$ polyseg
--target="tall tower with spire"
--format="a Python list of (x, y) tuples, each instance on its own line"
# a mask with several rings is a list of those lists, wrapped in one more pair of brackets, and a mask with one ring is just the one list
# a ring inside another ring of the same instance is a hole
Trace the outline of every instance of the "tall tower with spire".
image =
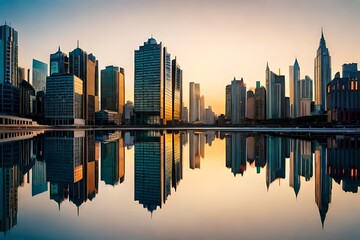
[(316, 112), (323, 113), (326, 109), (326, 85), (330, 82), (331, 78), (331, 59), (328, 48), (326, 46), (324, 35), (322, 29), (319, 48), (318, 48), (316, 57), (314, 60), (314, 73), (315, 95), (315, 102)]
[(300, 116), (300, 107), (299, 109), (300, 101), (300, 68), (298, 63), (297, 58), (296, 58), (293, 66), (289, 66), (290, 87), (290, 103), (291, 113), (291, 117), (295, 118)]

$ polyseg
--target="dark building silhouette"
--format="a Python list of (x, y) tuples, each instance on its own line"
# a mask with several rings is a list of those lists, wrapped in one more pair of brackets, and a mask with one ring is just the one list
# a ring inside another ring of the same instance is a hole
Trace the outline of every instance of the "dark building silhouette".
[(328, 122), (337, 122), (341, 123), (358, 122), (360, 121), (360, 89), (359, 85), (360, 77), (360, 73), (357, 69), (357, 64), (343, 64), (343, 76), (342, 78), (338, 75), (330, 82), (327, 85), (326, 97), (327, 103), (327, 116)]

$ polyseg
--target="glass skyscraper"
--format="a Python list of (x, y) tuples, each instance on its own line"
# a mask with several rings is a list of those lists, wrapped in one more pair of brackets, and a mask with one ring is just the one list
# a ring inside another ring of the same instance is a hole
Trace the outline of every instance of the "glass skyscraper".
[(300, 100), (300, 82), (299, 84), (300, 78), (300, 68), (297, 59), (295, 59), (294, 65), (289, 67), (290, 85), (290, 105), (291, 117), (295, 118), (300, 116), (300, 112), (299, 108)]
[(172, 91), (171, 68), (171, 62), (170, 55), (162, 44), (157, 42), (154, 38), (149, 38), (147, 42), (137, 50), (135, 50), (135, 61), (134, 84), (134, 107), (136, 122), (138, 124), (166, 124), (167, 122), (172, 120)]
[(101, 110), (108, 110), (116, 112), (120, 114), (120, 118), (121, 120), (124, 111), (125, 99), (125, 84), (124, 69), (114, 66), (107, 66), (105, 69), (101, 70)]
[(19, 115), (19, 90), (18, 88), (20, 84), (18, 76), (18, 33), (14, 29), (7, 25), (2, 25), (4, 26), (0, 26), (0, 113), (10, 115)]
[(33, 59), (32, 66), (32, 71), (33, 69), (32, 76), (32, 85), (36, 92), (40, 91), (44, 91), (45, 92), (46, 85), (47, 69), (47, 64), (44, 63), (35, 59)]
[(330, 82), (331, 78), (331, 59), (328, 48), (327, 49), (326, 44), (323, 33), (322, 31), (319, 47), (317, 51), (317, 55), (314, 61), (314, 73), (315, 79), (314, 77), (315, 91), (315, 103), (316, 111), (320, 113), (324, 112), (326, 109), (326, 85)]
[(286, 117), (285, 91), (285, 76), (283, 75), (278, 75), (270, 71), (269, 67), (267, 64), (266, 73), (266, 86), (267, 90), (266, 95), (266, 103), (267, 119), (277, 119)]

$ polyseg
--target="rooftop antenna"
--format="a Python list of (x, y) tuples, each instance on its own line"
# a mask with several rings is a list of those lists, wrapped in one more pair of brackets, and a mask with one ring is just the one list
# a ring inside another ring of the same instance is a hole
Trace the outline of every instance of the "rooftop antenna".
[(281, 75), (280, 71), (280, 67), (279, 70), (279, 75)]
[(79, 48), (79, 40), (77, 40), (77, 48)]

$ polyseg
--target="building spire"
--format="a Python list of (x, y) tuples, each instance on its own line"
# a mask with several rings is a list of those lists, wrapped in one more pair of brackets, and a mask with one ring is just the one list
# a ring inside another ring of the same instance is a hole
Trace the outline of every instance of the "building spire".
[(79, 48), (79, 40), (77, 40), (77, 48)]
[(321, 28), (321, 34), (320, 45), (326, 45), (325, 38), (324, 37), (323, 28)]
[(62, 51), (60, 49), (60, 44), (58, 47), (58, 52)]

